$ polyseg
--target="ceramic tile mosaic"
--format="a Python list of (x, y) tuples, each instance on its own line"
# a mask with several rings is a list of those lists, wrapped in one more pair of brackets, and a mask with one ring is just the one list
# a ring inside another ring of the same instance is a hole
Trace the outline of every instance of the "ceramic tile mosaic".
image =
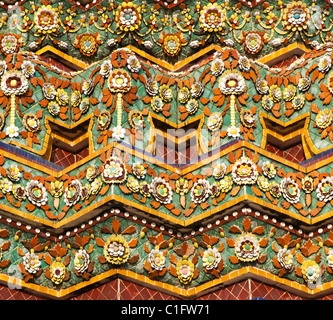
[(134, 1), (18, 1), (14, 5), (5, 0), (0, 5), (0, 235), (0, 283), (20, 282), (20, 290), (0, 287), (0, 299), (161, 300), (173, 299), (240, 300), (264, 299), (268, 300), (331, 299), (333, 275), (333, 234), (332, 230), (333, 182), (332, 146), (333, 138), (333, 116), (331, 108), (333, 94), (332, 51), (332, 4), (325, 0), (279, 1), (182, 1), (166, 3), (156, 0)]

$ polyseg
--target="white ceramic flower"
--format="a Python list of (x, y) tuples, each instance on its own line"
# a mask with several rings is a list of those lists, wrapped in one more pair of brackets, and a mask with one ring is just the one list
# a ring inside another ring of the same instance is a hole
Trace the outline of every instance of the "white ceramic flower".
[(117, 141), (123, 139), (124, 139), (126, 131), (121, 125), (118, 125), (112, 129), (112, 137)]
[(19, 136), (19, 128), (14, 125), (10, 125), (10, 126), (6, 128), (6, 135), (10, 137), (10, 138), (14, 138)]
[(26, 271), (31, 274), (35, 274), (40, 270), (41, 262), (39, 259), (38, 255), (33, 252), (28, 252), (24, 255), (23, 260), (23, 264), (25, 268)]
[(203, 259), (203, 267), (208, 271), (218, 267), (219, 262), (220, 264), (221, 259), (221, 255), (219, 251), (215, 248), (208, 248), (208, 249), (204, 251), (202, 259)]
[(234, 126), (229, 126), (231, 127), (227, 128), (227, 135), (232, 138), (239, 138), (240, 136), (240, 129), (238, 127)]
[(163, 254), (159, 249), (156, 248), (152, 250), (151, 251), (149, 254), (147, 259), (151, 265), (152, 268), (158, 271), (162, 271), (165, 266), (165, 258)]

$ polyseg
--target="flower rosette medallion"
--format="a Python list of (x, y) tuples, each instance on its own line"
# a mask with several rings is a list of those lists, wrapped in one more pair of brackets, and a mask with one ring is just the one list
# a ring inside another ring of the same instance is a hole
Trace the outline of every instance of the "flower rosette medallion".
[(248, 216), (242, 222), (244, 231), (240, 230), (242, 229), (236, 225), (234, 225), (229, 228), (229, 232), (234, 234), (238, 234), (235, 240), (232, 238), (227, 239), (228, 246), (235, 249), (234, 250), (235, 255), (228, 258), (234, 264), (241, 262), (255, 262), (264, 263), (267, 258), (267, 254), (261, 254), (261, 248), (265, 247), (267, 246), (268, 238), (261, 238), (257, 237), (265, 233), (265, 230), (263, 226), (258, 226), (252, 229), (251, 233), (250, 231), (253, 223)]
[(111, 224), (111, 229), (109, 226), (105, 225), (101, 228), (101, 232), (105, 234), (110, 234), (106, 241), (99, 237), (95, 239), (98, 246), (103, 248), (103, 255), (98, 256), (99, 262), (103, 264), (108, 263), (115, 266), (124, 264), (128, 262), (130, 263), (134, 263), (138, 260), (139, 256), (138, 254), (130, 257), (130, 248), (134, 248), (138, 242), (138, 238), (131, 237), (133, 238), (128, 242), (124, 236), (126, 234), (133, 234), (136, 232), (136, 228), (134, 226), (130, 226), (126, 228), (120, 233), (119, 232), (121, 226), (121, 222), (115, 217)]
[[(174, 252), (180, 257), (179, 261), (176, 256), (170, 253), (170, 262), (172, 263), (169, 268), (169, 273), (174, 277), (178, 278), (179, 282), (185, 285), (189, 284), (199, 276), (199, 267), (195, 267), (198, 262), (198, 256), (195, 252), (195, 246), (189, 246), (185, 241), (181, 246), (174, 249)], [(192, 259), (188, 258), (194, 254)]]

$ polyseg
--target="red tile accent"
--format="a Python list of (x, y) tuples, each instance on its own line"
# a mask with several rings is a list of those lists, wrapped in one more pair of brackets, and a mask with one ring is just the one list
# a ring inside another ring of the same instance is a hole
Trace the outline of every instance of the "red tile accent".
[(78, 153), (74, 154), (70, 152), (60, 148), (54, 148), (52, 151), (51, 157), (50, 161), (63, 167), (67, 167), (75, 163), (80, 160), (89, 155), (89, 150), (90, 149), (86, 148), (82, 150)]
[(270, 67), (275, 68), (281, 68), (290, 66), (293, 62), (297, 60), (299, 57), (295, 55), (295, 56), (290, 57)]
[(12, 289), (6, 286), (0, 286), (0, 300), (42, 300), (42, 298), (38, 297), (28, 293), (23, 292), (22, 290)]
[(266, 149), (272, 153), (295, 163), (299, 163), (305, 160), (305, 157), (302, 144), (301, 143), (293, 146), (287, 149), (282, 149), (277, 146), (271, 144), (267, 144)]
[(283, 290), (254, 280), (250, 280), (251, 282), (252, 299), (259, 297), (260, 297), (267, 300), (303, 300), (303, 298), (289, 292), (287, 292)]

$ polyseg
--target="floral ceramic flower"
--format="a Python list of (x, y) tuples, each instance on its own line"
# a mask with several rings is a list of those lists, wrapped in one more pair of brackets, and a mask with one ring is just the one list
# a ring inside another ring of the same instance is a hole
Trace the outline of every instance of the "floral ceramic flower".
[(78, 90), (74, 90), (72, 94), (70, 99), (71, 105), (71, 106), (75, 107), (79, 106), (79, 105), (81, 101), (81, 94)]
[(158, 85), (156, 81), (150, 78), (148, 79), (147, 80), (145, 86), (146, 91), (150, 96), (154, 96), (158, 94)]
[(264, 176), (265, 176), (270, 179), (272, 179), (274, 178), (276, 174), (276, 170), (274, 164), (268, 161), (264, 161), (262, 165), (262, 169)]
[(80, 181), (76, 179), (77, 180), (73, 180), (65, 189), (64, 194), (64, 200), (67, 206), (70, 207), (74, 205), (80, 200), (81, 196), (82, 185)]
[(141, 67), (141, 65), (139, 61), (135, 55), (131, 55), (128, 59), (127, 61), (127, 65), (128, 69), (132, 72), (137, 73), (140, 71)]
[(105, 110), (103, 111), (102, 111), (98, 117), (97, 122), (98, 123), (97, 130), (98, 130), (102, 131), (107, 130), (110, 125), (111, 121), (111, 113)]
[(311, 193), (313, 191), (314, 187), (314, 183), (312, 178), (308, 176), (307, 176), (303, 178), (302, 179), (302, 190), (306, 193)]
[(333, 250), (331, 249), (329, 249), (328, 254), (326, 258), (327, 263), (328, 267), (333, 268)]
[(267, 111), (269, 111), (274, 107), (275, 103), (270, 95), (265, 95), (264, 97), (263, 95), (262, 102), (262, 107)]
[(40, 34), (57, 33), (58, 29), (59, 29), (60, 23), (58, 16), (57, 9), (53, 9), (51, 5), (42, 5), (37, 11), (35, 14), (35, 18), (34, 19), (36, 31)]
[(108, 86), (111, 92), (115, 92), (115, 93), (119, 92), (124, 93), (129, 91), (131, 87), (131, 79), (127, 72), (125, 70), (121, 69), (115, 69), (110, 72), (110, 75), (108, 79)]
[(214, 112), (209, 116), (207, 124), (207, 127), (209, 131), (215, 131), (220, 129), (223, 123), (223, 119), (220, 113), (218, 112)]
[(251, 128), (255, 126), (255, 119), (253, 114), (250, 110), (244, 109), (242, 109), (240, 113), (240, 120), (243, 126), (247, 128)]
[(328, 56), (323, 56), (319, 61), (318, 65), (318, 69), (319, 71), (324, 73), (328, 71), (331, 67), (332, 65), (332, 61), (330, 57)]
[(129, 177), (127, 181), (127, 186), (129, 190), (135, 193), (139, 192), (140, 188), (140, 187), (139, 183), (137, 179), (133, 177)]
[(56, 99), (60, 106), (65, 106), (69, 101), (69, 97), (67, 92), (63, 89), (57, 89), (56, 94)]
[(23, 39), (22, 38), (20, 35), (10, 34), (2, 34), (4, 35), (0, 36), (0, 48), (1, 50), (5, 55), (12, 54), (18, 51), (19, 46), (23, 45), (22, 44)]
[(127, 174), (123, 161), (118, 158), (114, 157), (109, 157), (104, 164), (102, 174), (102, 180), (106, 183), (110, 184), (111, 183), (121, 183), (125, 181), (126, 179)]
[(251, 31), (247, 32), (242, 32), (241, 43), (243, 43), (245, 49), (249, 54), (254, 55), (258, 53), (262, 50), (263, 46), (267, 41), (267, 37), (265, 33), (265, 31), (261, 32), (257, 31)]
[(39, 259), (38, 255), (33, 252), (33, 249), (32, 252), (28, 252), (24, 255), (23, 260), (23, 264), (25, 268), (26, 272), (30, 273), (31, 274), (35, 274), (40, 270), (41, 262)]
[(43, 88), (42, 86), (42, 91), (44, 96), (47, 100), (51, 100), (55, 99), (57, 93), (55, 87), (50, 83), (44, 83)]
[(298, 88), (299, 90), (304, 92), (308, 90), (310, 88), (311, 84), (311, 78), (307, 76), (300, 78), (298, 84)]
[(205, 179), (200, 179), (196, 182), (195, 182), (191, 190), (191, 192), (190, 194), (192, 202), (199, 204), (206, 201), (209, 195), (210, 186), (209, 182)]
[(292, 106), (294, 110), (299, 110), (303, 108), (305, 101), (305, 99), (303, 95), (298, 95), (293, 99), (292, 104)]
[(184, 86), (184, 87), (181, 88), (178, 94), (178, 99), (181, 104), (184, 104), (189, 100), (190, 96), (190, 92), (188, 88)]
[(132, 164), (132, 171), (136, 178), (139, 179), (144, 179), (144, 178), (146, 174), (146, 170), (142, 163), (137, 162)]
[(94, 195), (98, 193), (102, 186), (102, 182), (100, 178), (96, 178), (91, 184), (90, 189), (92, 195)]
[(127, 32), (137, 30), (139, 27), (141, 23), (141, 8), (132, 2), (122, 2), (122, 4), (118, 7), (115, 18), (116, 23), (116, 27), (121, 31)]
[(151, 189), (149, 184), (145, 181), (144, 181), (140, 183), (140, 193), (145, 197), (150, 197), (151, 195)]
[(239, 235), (237, 239), (236, 238), (235, 249), (235, 253), (239, 260), (245, 262), (254, 261), (258, 259), (259, 258), (260, 250), (258, 241), (256, 236), (251, 233), (244, 233), (240, 235)]
[(116, 235), (112, 234), (105, 243), (103, 252), (104, 256), (108, 262), (112, 264), (119, 265), (124, 263), (128, 261), (129, 255), (129, 248), (128, 244), (123, 236), (119, 235)]
[(301, 1), (293, 1), (292, 3), (288, 4), (284, 11), (284, 15), (282, 17), (282, 24), (285, 30), (296, 32), (297, 31), (303, 31), (308, 29), (308, 19), (309, 21), (307, 5)]
[(239, 95), (246, 91), (247, 87), (244, 77), (236, 70), (229, 70), (225, 72), (224, 72), (221, 77), (219, 81), (219, 88), (222, 93), (222, 94), (229, 95), (233, 94), (235, 95)]
[(46, 205), (48, 198), (46, 189), (42, 183), (36, 180), (31, 180), (27, 183), (26, 188), (26, 194), (30, 202), (39, 207)]
[(253, 184), (256, 182), (258, 175), (258, 171), (255, 163), (250, 159), (246, 157), (242, 157), (233, 165), (232, 172), (232, 178), (235, 183), (240, 185), (243, 184)]
[(81, 198), (83, 201), (88, 199), (91, 193), (91, 188), (89, 184), (84, 184), (86, 185), (82, 186), (81, 193)]
[(7, 69), (7, 65), (5, 61), (0, 61), (0, 77), (5, 73)]
[(167, 204), (171, 203), (173, 195), (172, 190), (168, 182), (166, 182), (163, 178), (157, 177), (155, 177), (152, 181), (150, 185), (151, 192), (155, 199), (157, 201), (163, 204)]
[(97, 31), (95, 34), (89, 33), (91, 34), (84, 33), (76, 36), (74, 43), (74, 46), (79, 49), (82, 54), (86, 56), (91, 56), (95, 54), (98, 48), (98, 45), (101, 44), (101, 40), (100, 36)]
[(76, 253), (74, 259), (74, 269), (80, 274), (85, 272), (88, 268), (90, 261), (90, 257), (86, 250), (84, 249), (79, 249)]
[(328, 202), (333, 199), (333, 177), (328, 176), (321, 181), (319, 183), (316, 190), (317, 196), (320, 201), (323, 201)]
[(193, 114), (197, 111), (199, 106), (198, 101), (194, 99), (190, 99), (187, 103), (185, 107), (187, 111), (189, 114)]
[[(56, 261), (51, 264), (50, 269), (51, 281), (55, 283), (56, 284), (60, 284), (64, 280), (66, 272), (66, 268), (64, 264), (60, 261)], [(56, 258), (59, 259), (61, 258)]]
[(0, 186), (1, 190), (4, 194), (9, 193), (11, 192), (13, 187), (13, 183), (9, 180), (5, 178), (5, 179), (1, 181)]
[(212, 198), (217, 197), (220, 195), (220, 187), (218, 183), (214, 182), (215, 183), (210, 184), (209, 189), (209, 193)]
[(219, 185), (221, 192), (224, 192), (225, 193), (231, 190), (233, 183), (232, 179), (230, 178), (232, 177), (225, 176), (224, 178), (220, 180)]
[(262, 95), (266, 94), (269, 90), (269, 88), (268, 84), (266, 80), (262, 78), (258, 78), (257, 80), (256, 78), (255, 86), (258, 93)]
[(18, 137), (19, 135), (19, 128), (14, 125), (11, 125), (6, 128), (6, 132), (5, 132), (7, 136), (9, 136), (11, 138)]
[(213, 170), (213, 177), (218, 180), (222, 179), (224, 176), (226, 172), (227, 167), (224, 163), (220, 163), (216, 165)]
[(248, 72), (250, 71), (251, 65), (250, 60), (245, 56), (241, 56), (239, 59), (239, 67), (241, 71)]
[(22, 201), (26, 199), (26, 195), (25, 188), (22, 186), (18, 185), (14, 185), (12, 191), (13, 194), (16, 199)]
[(306, 282), (310, 284), (315, 284), (320, 277), (320, 273), (321, 274), (319, 265), (314, 261), (310, 260), (305, 260), (302, 264), (301, 269), (303, 277)]
[(7, 178), (14, 182), (18, 182), (19, 181), (21, 177), (21, 173), (18, 167), (19, 166), (14, 165), (10, 165), (6, 170), (6, 174)]
[(178, 31), (178, 33), (166, 33), (162, 31), (159, 41), (162, 45), (163, 51), (169, 56), (173, 57), (179, 54), (180, 51), (182, 47), (182, 43), (186, 42), (185, 41), (181, 32), (182, 31)]
[(63, 194), (63, 183), (64, 182), (56, 180), (58, 181), (52, 181), (50, 185), (50, 192), (53, 197), (58, 198)]
[(300, 196), (300, 190), (297, 183), (289, 177), (285, 178), (283, 178), (280, 183), (280, 186), (283, 197), (289, 202), (295, 204), (299, 202)]
[(170, 102), (172, 98), (172, 90), (170, 89), (168, 85), (164, 84), (159, 88), (159, 93), (162, 100), (166, 102)]
[(292, 85), (288, 85), (284, 90), (283, 93), (283, 97), (285, 101), (292, 101), (294, 99), (296, 92), (296, 87)]
[(188, 190), (189, 186), (188, 180), (184, 179), (180, 179), (176, 181), (176, 193), (180, 194), (182, 196), (188, 193), (189, 189)]
[(204, 88), (201, 82), (197, 81), (192, 85), (190, 92), (191, 90), (191, 94), (193, 98), (199, 98), (202, 94), (204, 90)]
[(280, 87), (279, 87), (276, 85), (272, 85), (269, 90), (270, 95), (274, 102), (279, 102), (281, 99), (281, 95), (282, 95)]
[(190, 261), (186, 259), (183, 256), (183, 259), (178, 261), (176, 265), (176, 270), (179, 281), (184, 284), (187, 284), (191, 282), (193, 278), (194, 272), (194, 264)]
[(55, 116), (59, 115), (61, 107), (60, 106), (56, 101), (51, 101), (49, 102), (47, 107), (51, 115)]
[(99, 169), (98, 166), (94, 165), (89, 166), (86, 170), (86, 176), (87, 180), (91, 182), (92, 181), (97, 177)]
[(165, 258), (162, 252), (157, 248), (156, 248), (152, 250), (151, 251), (148, 256), (147, 259), (149, 262), (152, 268), (158, 271), (162, 271), (165, 266)]
[(23, 120), (23, 124), (25, 128), (28, 132), (37, 132), (39, 128), (39, 122), (38, 118), (34, 115), (29, 113), (30, 114), (25, 114)]
[(161, 98), (156, 96), (157, 97), (153, 97), (151, 101), (151, 106), (154, 111), (159, 112), (163, 110), (164, 104)]
[(85, 99), (82, 99), (79, 106), (79, 109), (83, 115), (85, 113), (88, 111), (90, 104), (90, 102), (88, 98), (83, 98)]
[(276, 198), (280, 197), (281, 195), (281, 190), (280, 185), (276, 182), (274, 181), (270, 183), (270, 191), (269, 191), (272, 196)]
[(328, 127), (332, 124), (333, 116), (332, 111), (329, 109), (322, 109), (317, 115), (315, 121), (318, 128), (323, 129), (327, 128)]
[(259, 187), (259, 189), (264, 190), (262, 191), (266, 191), (265, 192), (270, 190), (270, 184), (267, 178), (263, 176), (259, 176), (261, 177), (258, 177), (257, 183)]
[(100, 73), (103, 78), (105, 78), (109, 77), (110, 73), (112, 69), (112, 65), (110, 61), (111, 60), (108, 60), (104, 61), (101, 65)]
[(233, 125), (228, 128), (227, 129), (227, 135), (232, 138), (236, 138), (235, 139), (240, 137), (240, 129), (237, 127)]
[(208, 249), (204, 251), (202, 259), (203, 261), (203, 267), (206, 268), (207, 271), (211, 270), (217, 267), (221, 260), (221, 255), (217, 249), (215, 248), (208, 248)]
[(286, 248), (283, 248), (279, 250), (277, 254), (277, 259), (281, 266), (287, 270), (291, 270), (293, 267), (293, 260), (294, 256), (290, 253), (292, 252)]
[(26, 93), (28, 89), (29, 84), (27, 79), (23, 73), (17, 70), (12, 69), (4, 73), (4, 74), (1, 79), (1, 89), (5, 95), (9, 96), (14, 95), (22, 95)]
[(112, 129), (112, 136), (116, 141), (120, 141), (118, 140), (124, 139), (126, 132), (125, 128), (124, 128), (120, 125), (118, 125)]
[(221, 6), (216, 3), (209, 3), (205, 6), (204, 6), (200, 12), (199, 20), (199, 24), (202, 29), (207, 32), (218, 32), (222, 31), (225, 26), (226, 15), (225, 11)]
[(223, 60), (222, 60), (218, 58), (214, 60), (213, 61), (211, 67), (211, 71), (212, 75), (217, 76), (218, 76), (222, 73), (224, 69), (224, 65)]
[(22, 73), (28, 78), (29, 78), (33, 77), (35, 73), (35, 69), (33, 64), (29, 61), (25, 60), (22, 64), (21, 67)]
[(82, 85), (82, 91), (85, 95), (89, 95), (93, 92), (94, 88), (94, 81), (91, 79), (87, 79), (86, 81), (85, 79)]

